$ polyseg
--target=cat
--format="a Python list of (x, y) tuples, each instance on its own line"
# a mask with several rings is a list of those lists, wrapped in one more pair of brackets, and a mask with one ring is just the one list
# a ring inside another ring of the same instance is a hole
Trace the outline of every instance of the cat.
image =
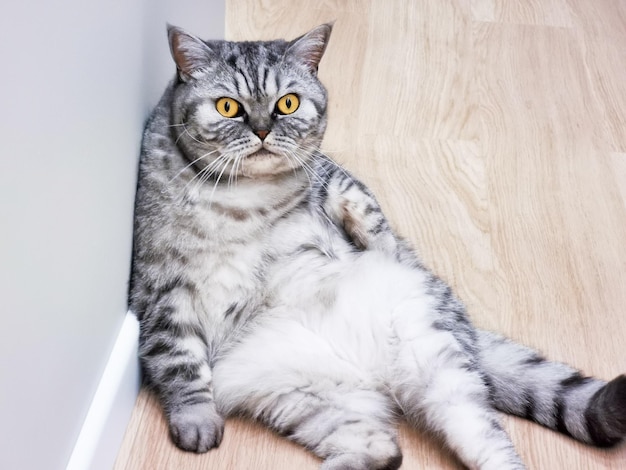
[(585, 376), (568, 365), (548, 361), (535, 351), (496, 334), (475, 328), (451, 288), (425, 267), (409, 244), (392, 230), (371, 190), (319, 150), (327, 122), (327, 92), (316, 75), (333, 27), (325, 23), (293, 41), (240, 42), (204, 41), (176, 27), (168, 26), (168, 37), (177, 72), (149, 119), (143, 137), (136, 204), (130, 307), (140, 320), (140, 355), (145, 381), (159, 396), (174, 444), (188, 451), (205, 452), (221, 444), (225, 416), (248, 416), (305, 447), (322, 459), (321, 469), (397, 469), (403, 459), (395, 431), (400, 418), (436, 433), (467, 467), (479, 469), (522, 469), (523, 463), (499, 421), (497, 410), (521, 416), (595, 446), (615, 446), (626, 434), (626, 375), (622, 375), (609, 382)]

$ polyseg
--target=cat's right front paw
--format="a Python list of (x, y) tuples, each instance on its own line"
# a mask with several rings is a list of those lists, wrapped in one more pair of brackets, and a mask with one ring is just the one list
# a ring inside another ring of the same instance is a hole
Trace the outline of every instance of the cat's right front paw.
[(199, 453), (204, 453), (215, 447), (218, 447), (222, 439), (224, 428), (224, 419), (219, 414), (216, 409), (215, 405), (212, 401), (211, 403), (201, 403), (184, 407), (172, 412), (169, 417), (169, 428), (172, 439), (177, 446), (184, 450)]

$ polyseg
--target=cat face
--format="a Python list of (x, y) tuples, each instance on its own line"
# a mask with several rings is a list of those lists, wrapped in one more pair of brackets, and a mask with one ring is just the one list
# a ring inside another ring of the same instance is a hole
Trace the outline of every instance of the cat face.
[(317, 78), (317, 67), (324, 51), (331, 31), (331, 25), (322, 25), (294, 41), (242, 42), (213, 41), (205, 42), (174, 27), (168, 28), (172, 55), (177, 65), (179, 82), (175, 88), (172, 112), (174, 131), (179, 146), (185, 154), (206, 177), (264, 177), (278, 175), (306, 165), (312, 152), (320, 145), (326, 125), (326, 91)]

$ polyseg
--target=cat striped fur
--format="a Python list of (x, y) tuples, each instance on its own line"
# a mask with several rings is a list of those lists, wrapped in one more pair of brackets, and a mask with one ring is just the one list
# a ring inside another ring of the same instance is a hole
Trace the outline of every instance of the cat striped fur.
[(203, 41), (173, 26), (168, 31), (177, 73), (146, 125), (140, 162), (130, 303), (140, 322), (140, 356), (146, 381), (157, 393), (167, 417), (172, 438), (180, 448), (201, 453), (220, 445), (225, 416), (243, 415), (256, 419), (323, 458), (322, 469), (397, 469), (403, 460), (395, 436), (399, 418), (436, 433), (469, 469), (520, 469), (525, 467), (500, 423), (497, 410), (518, 415), (592, 445), (611, 446), (621, 442), (626, 432), (626, 376), (608, 382), (584, 376), (570, 366), (546, 360), (535, 351), (493, 333), (476, 329), (451, 289), (424, 266), (408, 243), (394, 233), (373, 194), (365, 185), (319, 151), (326, 124), (326, 92), (315, 73), (331, 33), (331, 25), (323, 25), (292, 41), (245, 42)]

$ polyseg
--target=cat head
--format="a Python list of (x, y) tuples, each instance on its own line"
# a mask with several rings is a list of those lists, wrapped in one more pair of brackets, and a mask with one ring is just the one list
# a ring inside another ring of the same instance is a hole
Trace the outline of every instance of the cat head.
[(204, 41), (176, 27), (168, 26), (168, 32), (171, 52), (177, 67), (178, 81), (174, 88), (172, 106), (172, 123), (178, 144), (190, 161), (197, 160), (195, 164), (206, 176), (210, 174), (216, 178), (236, 176), (251, 177), (269, 177), (306, 166), (312, 154), (320, 145), (326, 126), (327, 93), (317, 77), (317, 68), (327, 44), (333, 26), (325, 24), (292, 41), (281, 40), (260, 42)]

